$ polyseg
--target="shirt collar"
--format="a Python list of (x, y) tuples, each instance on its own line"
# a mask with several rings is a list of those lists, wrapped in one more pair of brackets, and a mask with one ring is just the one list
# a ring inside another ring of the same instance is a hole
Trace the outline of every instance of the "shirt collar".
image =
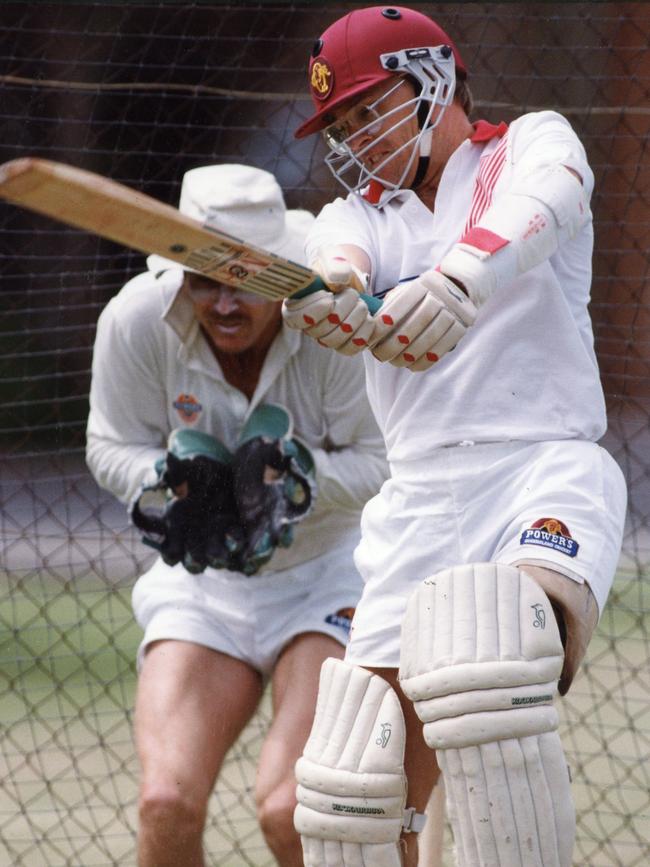
[(504, 136), (508, 129), (508, 125), (504, 122), (500, 122), (497, 126), (484, 120), (478, 120), (473, 124), (474, 132), (470, 139), (471, 143), (484, 143), (496, 137), (500, 138)]
[(187, 344), (199, 325), (195, 317), (191, 300), (181, 291), (184, 277), (184, 270), (175, 268), (164, 272), (155, 278), (163, 285), (163, 290), (167, 299), (167, 303), (162, 315), (162, 320), (175, 332), (182, 344)]

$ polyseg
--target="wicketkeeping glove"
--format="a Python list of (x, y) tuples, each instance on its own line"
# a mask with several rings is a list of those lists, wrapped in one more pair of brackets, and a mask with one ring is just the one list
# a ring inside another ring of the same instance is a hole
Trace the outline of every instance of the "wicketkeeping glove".
[(305, 332), (323, 345), (336, 350), (345, 355), (353, 355), (366, 348), (373, 329), (373, 324), (369, 309), (358, 293), (366, 290), (367, 276), (363, 274), (351, 263), (342, 257), (324, 256), (314, 264), (314, 269), (332, 291), (321, 290), (302, 298), (287, 298), (283, 303), (283, 317), (288, 326)]
[(253, 574), (272, 557), (276, 547), (288, 547), (293, 541), (293, 524), (303, 519), (312, 507), (316, 492), (313, 458), (308, 449), (292, 437), (292, 420), (288, 411), (279, 405), (263, 404), (255, 409), (244, 428), (233, 461), (234, 492), (241, 522), (246, 534), (246, 540), (242, 554), (243, 570), (246, 574)]
[(217, 439), (199, 431), (178, 428), (170, 434), (166, 456), (158, 467), (159, 479), (157, 484), (143, 489), (132, 504), (131, 517), (134, 524), (144, 532), (143, 541), (160, 551), (162, 558), (169, 566), (181, 562), (190, 573), (201, 573), (207, 566), (238, 570), (240, 566), (239, 554), (243, 546), (243, 533), (240, 529), (232, 482), (232, 455)]
[(422, 371), (429, 368), (444, 355), (454, 348), (474, 321), (477, 313), (476, 307), (457, 285), (438, 271), (430, 270), (423, 273), (414, 280), (398, 285), (386, 295), (381, 309), (373, 317), (374, 329), (370, 342), (371, 351), (378, 360), (387, 361), (398, 367), (407, 367), (414, 371)]

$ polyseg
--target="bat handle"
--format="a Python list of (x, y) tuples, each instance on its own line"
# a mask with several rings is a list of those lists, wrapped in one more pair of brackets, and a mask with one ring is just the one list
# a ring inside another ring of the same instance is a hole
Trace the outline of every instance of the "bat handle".
[[(320, 290), (325, 290), (329, 291), (327, 286), (320, 277), (316, 277), (309, 285), (295, 293), (290, 297), (295, 298), (301, 298)], [(381, 299), (369, 295), (364, 293), (360, 293), (360, 297), (366, 304), (371, 314), (375, 314), (381, 307), (382, 303)]]

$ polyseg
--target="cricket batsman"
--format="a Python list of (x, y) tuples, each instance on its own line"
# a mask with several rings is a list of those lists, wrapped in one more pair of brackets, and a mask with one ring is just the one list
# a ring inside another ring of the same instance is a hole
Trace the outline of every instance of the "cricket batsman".
[[(337, 20), (316, 40), (308, 66), (313, 112), (296, 132), (297, 138), (321, 132), (328, 148), (325, 161), (347, 193), (324, 207), (306, 240), (308, 260), (333, 290), (283, 302), (284, 321), (337, 352), (364, 358), (367, 392), (386, 443), (391, 476), (362, 512), (362, 537), (354, 558), (365, 582), (344, 660), (329, 659), (323, 664), (315, 722), (297, 768), (299, 802), (295, 815), (307, 867), (415, 867), (421, 817), (440, 768), (460, 867), (570, 867), (576, 818), (554, 700), (569, 690), (609, 594), (620, 551), (627, 497), (622, 472), (598, 442), (607, 426), (589, 312), (593, 236), (590, 200), (594, 180), (583, 147), (567, 120), (553, 110), (524, 114), (509, 124), (472, 120), (467, 67), (450, 36), (426, 14), (406, 7), (358, 7)], [(383, 307), (372, 315), (355, 289), (361, 276)]]

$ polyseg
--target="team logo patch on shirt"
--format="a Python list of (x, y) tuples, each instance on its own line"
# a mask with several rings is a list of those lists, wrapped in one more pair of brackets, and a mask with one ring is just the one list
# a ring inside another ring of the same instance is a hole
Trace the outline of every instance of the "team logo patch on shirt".
[(560, 551), (570, 557), (575, 557), (579, 549), (579, 544), (572, 538), (568, 528), (564, 523), (554, 518), (543, 518), (536, 521), (521, 534), (520, 545), (535, 545)]
[(201, 404), (194, 395), (181, 393), (173, 403), (174, 408), (183, 422), (191, 424), (197, 420), (203, 408)]
[(339, 609), (336, 613), (327, 615), (325, 618), (325, 622), (342, 628), (346, 633), (350, 633), (351, 624), (355, 611), (351, 606), (347, 608)]

